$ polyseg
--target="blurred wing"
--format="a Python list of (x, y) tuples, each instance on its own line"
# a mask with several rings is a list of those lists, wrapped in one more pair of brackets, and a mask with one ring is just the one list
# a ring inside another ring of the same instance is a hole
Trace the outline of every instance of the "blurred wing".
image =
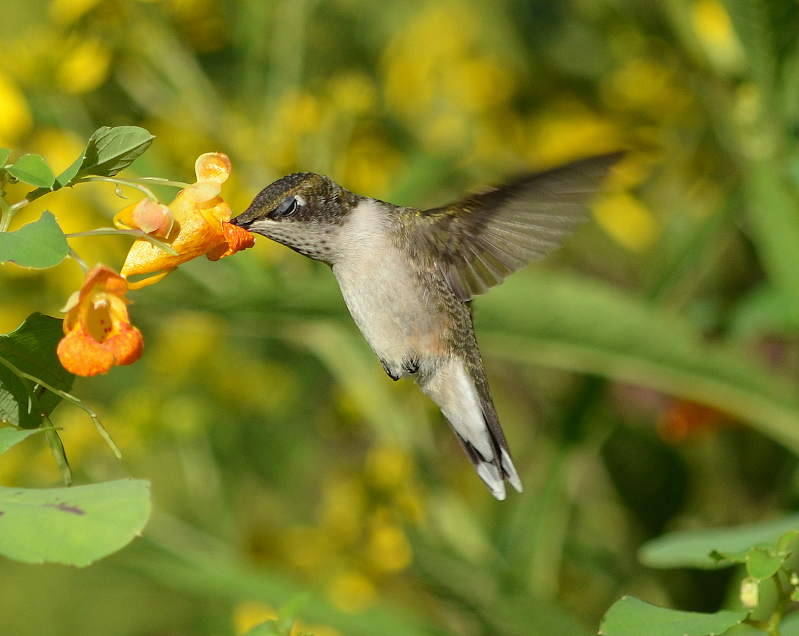
[(467, 198), (451, 205), (422, 212), (417, 227), (424, 236), (411, 239), (427, 247), (436, 257), (450, 286), (459, 298), (464, 301), (485, 293), (511, 273), (544, 256), (561, 245), (563, 241), (587, 216), (585, 205), (593, 193), (597, 192), (609, 170), (626, 153), (618, 152), (582, 160), (544, 172), (530, 175), (506, 186)]

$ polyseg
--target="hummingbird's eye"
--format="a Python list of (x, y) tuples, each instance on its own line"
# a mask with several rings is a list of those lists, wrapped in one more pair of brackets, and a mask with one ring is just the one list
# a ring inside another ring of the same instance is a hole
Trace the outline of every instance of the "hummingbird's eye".
[(294, 214), (298, 207), (298, 201), (296, 197), (290, 196), (285, 199), (276, 207), (271, 216), (275, 218), (283, 218), (288, 217)]

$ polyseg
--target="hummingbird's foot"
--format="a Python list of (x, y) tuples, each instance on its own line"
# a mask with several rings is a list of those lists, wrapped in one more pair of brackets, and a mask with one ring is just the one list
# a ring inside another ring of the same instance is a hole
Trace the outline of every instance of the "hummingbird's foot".
[(403, 361), (402, 366), (405, 371), (409, 374), (414, 375), (419, 371), (420, 367), (420, 363), (418, 357), (413, 357)]

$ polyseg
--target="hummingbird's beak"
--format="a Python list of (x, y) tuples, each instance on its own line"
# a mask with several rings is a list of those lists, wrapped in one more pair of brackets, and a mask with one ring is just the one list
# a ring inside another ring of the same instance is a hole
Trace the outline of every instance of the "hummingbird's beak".
[(230, 224), (240, 227), (247, 230), (252, 222), (253, 221), (249, 221), (243, 220), (243, 215), (240, 215), (235, 218), (231, 219)]
[(251, 206), (249, 208), (231, 220), (230, 223), (248, 231), (253, 223), (257, 218), (257, 212), (253, 211)]

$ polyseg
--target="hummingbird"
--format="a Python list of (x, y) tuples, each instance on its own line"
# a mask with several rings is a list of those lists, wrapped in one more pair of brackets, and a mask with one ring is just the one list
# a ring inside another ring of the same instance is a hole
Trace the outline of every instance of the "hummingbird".
[(527, 174), (506, 185), (466, 197), (448, 205), (427, 210), (401, 206), (352, 193), (325, 176), (303, 171), (281, 178), (262, 190), (232, 223), (284, 245), (301, 254), (331, 266), (353, 319), (392, 380), (411, 376), (442, 411), (480, 477), (497, 500), (505, 499), (505, 480), (520, 493), (523, 486), (513, 462), (493, 402), (473, 326), (471, 300), (502, 282), (505, 277), (557, 248), (587, 216), (586, 203), (624, 152), (617, 152), (587, 158), (543, 172)]

